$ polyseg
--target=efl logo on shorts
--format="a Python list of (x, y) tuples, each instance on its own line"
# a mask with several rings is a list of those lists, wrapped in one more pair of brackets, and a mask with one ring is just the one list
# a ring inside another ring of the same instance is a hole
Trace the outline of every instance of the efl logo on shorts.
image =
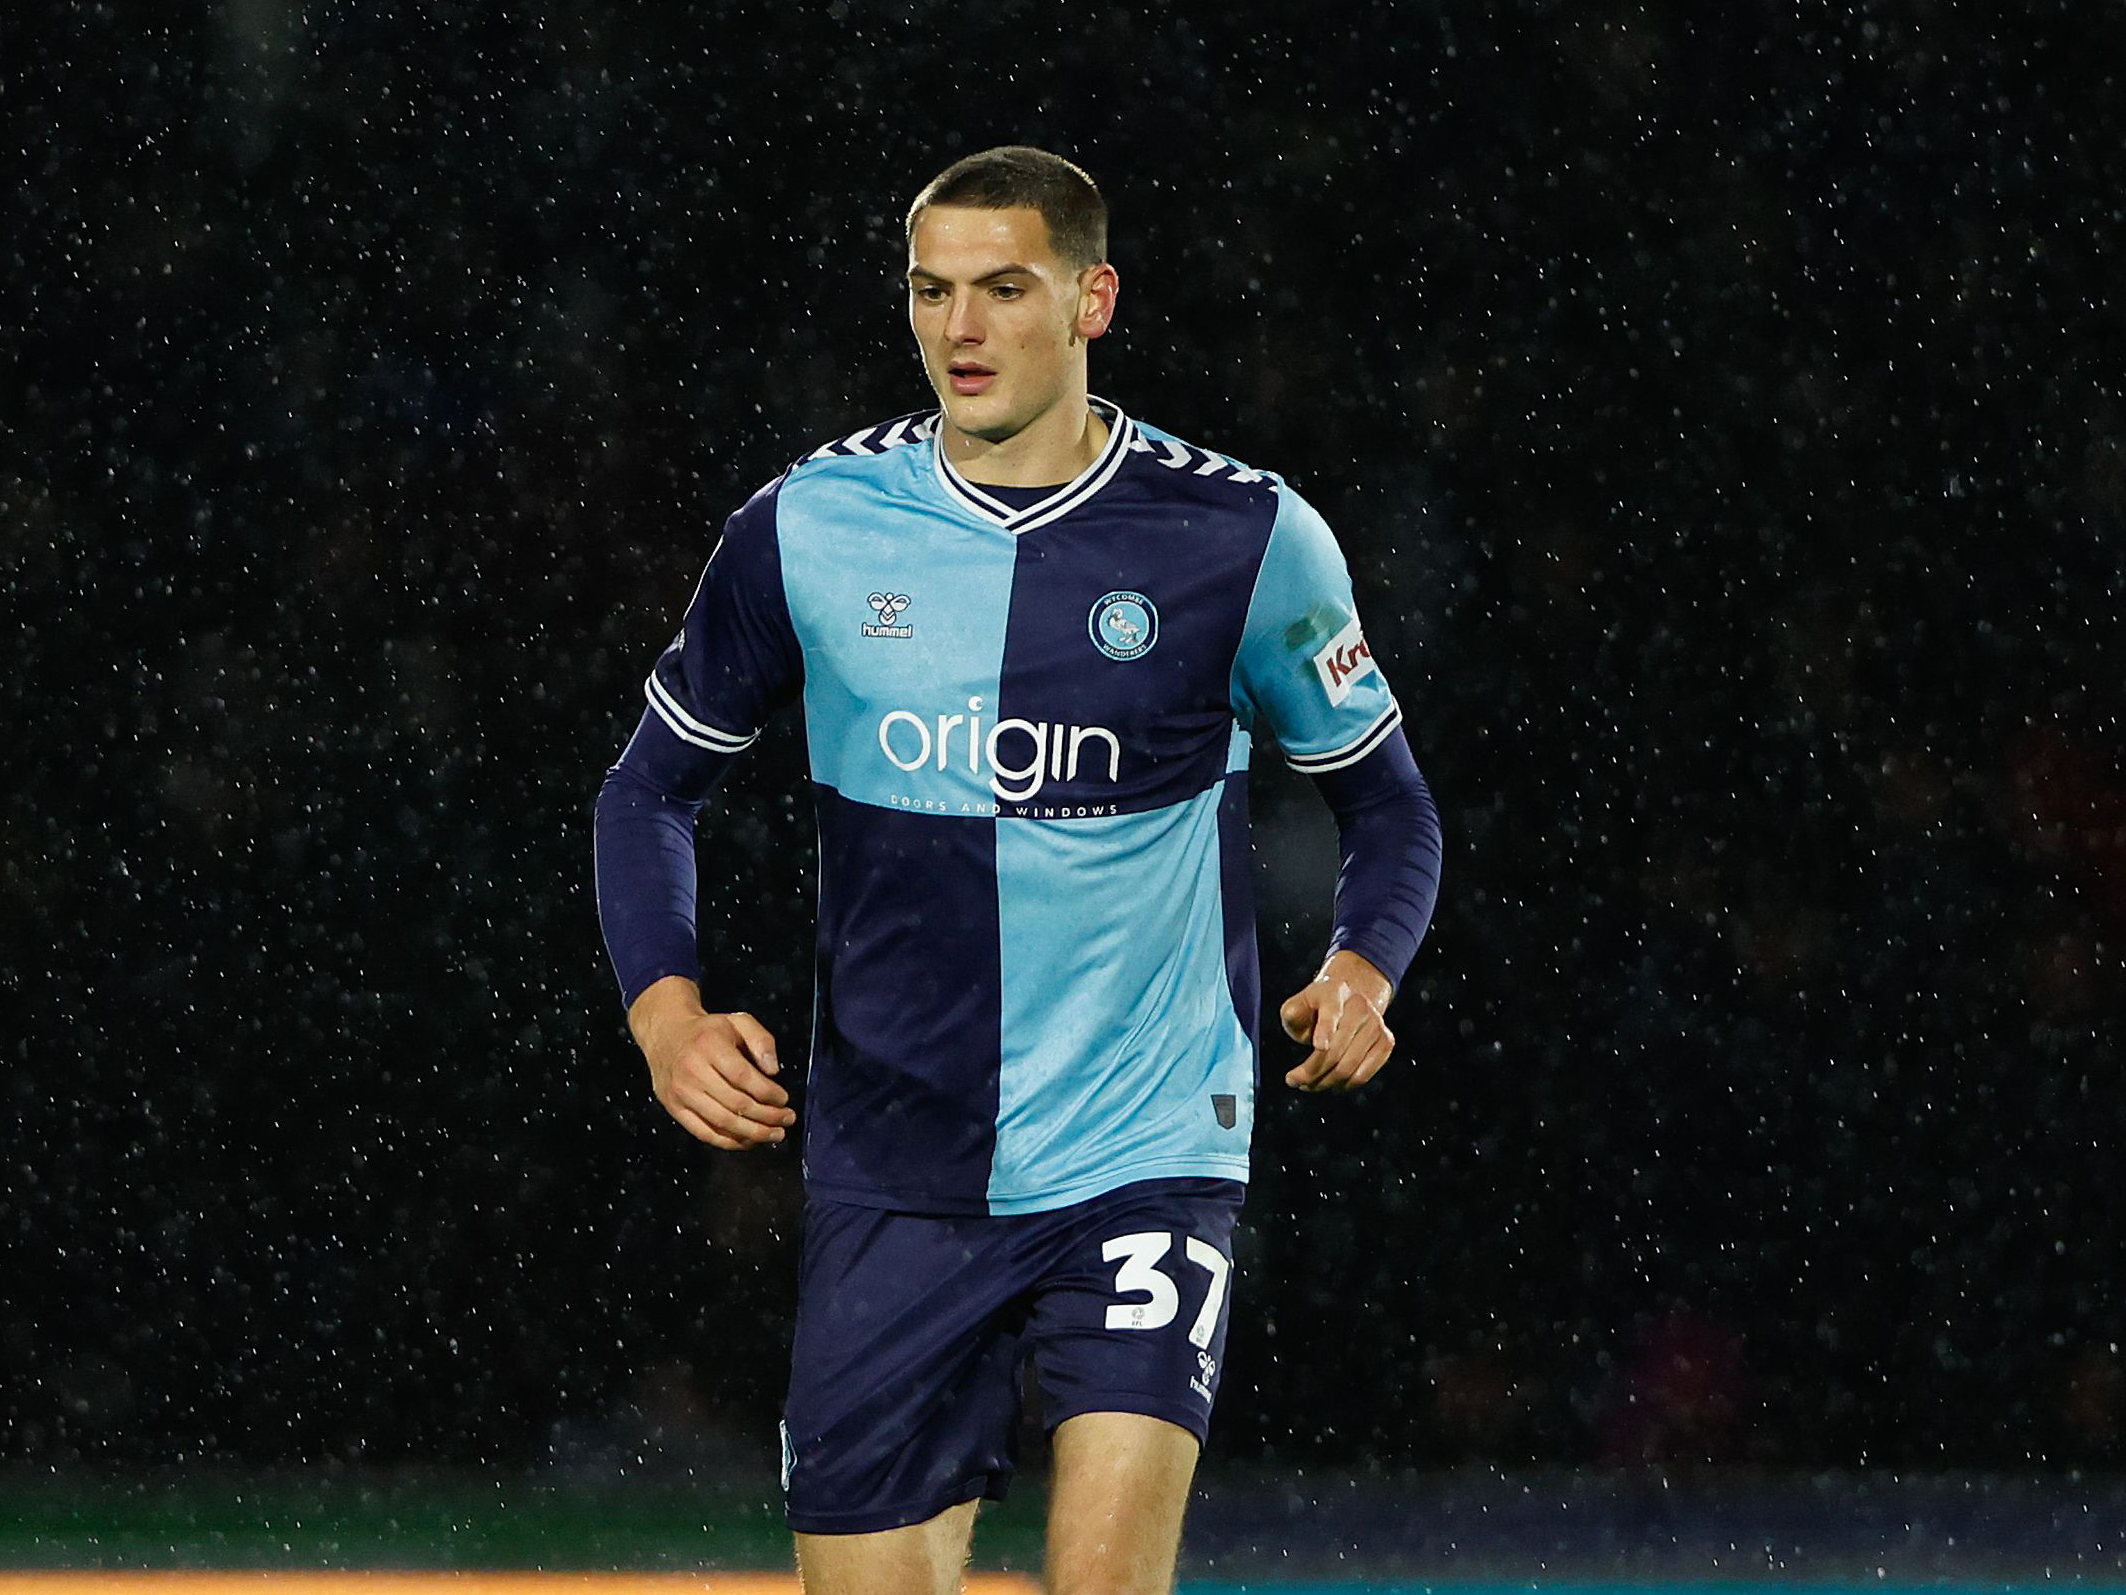
[(1348, 698), (1356, 681), (1370, 674), (1378, 675), (1378, 667), (1362, 634), (1359, 621), (1355, 618), (1314, 657), (1313, 662), (1331, 704), (1340, 706)]

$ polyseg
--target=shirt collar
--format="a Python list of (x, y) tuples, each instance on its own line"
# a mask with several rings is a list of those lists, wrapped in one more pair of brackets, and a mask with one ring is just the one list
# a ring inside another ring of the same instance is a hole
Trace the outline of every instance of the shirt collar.
[(1112, 480), (1128, 452), (1135, 433), (1134, 425), (1116, 403), (1091, 395), (1088, 403), (1109, 422), (1109, 435), (1098, 457), (1078, 476), (1035, 503), (1017, 509), (964, 478), (944, 456), (941, 422), (933, 428), (932, 449), (937, 476), (946, 493), (974, 514), (1017, 535), (1051, 523), (1091, 500)]

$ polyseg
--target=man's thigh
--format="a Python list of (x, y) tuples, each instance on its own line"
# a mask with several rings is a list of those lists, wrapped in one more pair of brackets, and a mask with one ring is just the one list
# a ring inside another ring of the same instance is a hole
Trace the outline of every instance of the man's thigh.
[(947, 1509), (925, 1522), (872, 1533), (814, 1535), (799, 1533), (796, 1538), (801, 1584), (806, 1595), (951, 1595), (959, 1589), (969, 1550), (977, 1503), (971, 1500)]
[(1023, 1284), (1012, 1276), (1008, 1229), (988, 1217), (948, 1218), (886, 1212), (814, 1199), (809, 1203), (784, 1437), (786, 1512), (791, 1529), (804, 1536), (854, 1540), (924, 1526), (977, 1497), (1002, 1498), (1012, 1476), (1018, 1423)]
[(1242, 1193), (1237, 1183), (1213, 1180), (1164, 1180), (1127, 1186), (1083, 1206), (1059, 1233), (1028, 1325), (1055, 1451), (1049, 1526), (1048, 1587), (1054, 1595), (1163, 1595), (1171, 1589), (1185, 1508), (1220, 1377), (1231, 1304), (1232, 1236)]
[(1224, 1348), (1233, 1302), (1232, 1245), (1243, 1189), (1235, 1181), (1169, 1178), (1125, 1186), (1055, 1217), (1026, 1330), (1039, 1376), (1045, 1422), (1050, 1429), (1081, 1414), (1130, 1413), (1165, 1420), (1203, 1441), (1221, 1380)]
[(1048, 1529), (1047, 1586), (1052, 1595), (1168, 1595), (1173, 1585), (1181, 1528), (1200, 1447), (1194, 1433), (1164, 1420), (1131, 1412), (1090, 1412), (1065, 1420), (1054, 1433), (1054, 1472)]

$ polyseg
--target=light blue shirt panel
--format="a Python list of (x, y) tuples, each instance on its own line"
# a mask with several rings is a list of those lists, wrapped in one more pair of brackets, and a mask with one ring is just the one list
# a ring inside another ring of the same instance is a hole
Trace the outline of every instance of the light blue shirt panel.
[[(1225, 965), (1218, 812), (1221, 789), (1216, 787), (1182, 803), (1146, 813), (1055, 821), (1002, 820), (997, 827), (1002, 989), (1002, 1066), (989, 1202), (994, 1213), (1046, 1211), (1136, 1179), (1190, 1176), (1247, 1179), (1255, 1071), (1253, 1051), (1233, 1006)], [(1212, 1094), (1235, 1097), (1234, 1127), (1219, 1126)]]
[[(812, 775), (852, 800), (903, 809), (944, 813), (994, 813), (997, 801), (979, 744), (994, 723), (1016, 552), (1010, 533), (954, 515), (933, 482), (927, 446), (908, 446), (874, 458), (832, 458), (808, 463), (792, 473), (779, 495), (778, 534), (790, 613), (805, 659), (804, 703)], [(906, 604), (883, 616), (874, 595)]]
[(1232, 700), (1243, 724), (1266, 723), (1288, 756), (1323, 755), (1355, 745), (1395, 710), (1395, 700), (1380, 669), (1363, 647), (1348, 567), (1326, 522), (1294, 489), (1280, 482), (1279, 508), (1256, 582), (1233, 671)]

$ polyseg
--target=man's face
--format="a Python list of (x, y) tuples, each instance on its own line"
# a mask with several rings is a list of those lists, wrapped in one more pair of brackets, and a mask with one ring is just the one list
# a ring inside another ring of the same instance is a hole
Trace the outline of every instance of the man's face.
[(1033, 208), (993, 210), (933, 205), (918, 215), (910, 241), (910, 320), (928, 375), (952, 424), (965, 433), (993, 442), (1009, 438), (1084, 387), (1086, 340), (1104, 332), (1112, 313), (1114, 273), (1103, 265), (1075, 273), (1052, 249), (1045, 219)]

